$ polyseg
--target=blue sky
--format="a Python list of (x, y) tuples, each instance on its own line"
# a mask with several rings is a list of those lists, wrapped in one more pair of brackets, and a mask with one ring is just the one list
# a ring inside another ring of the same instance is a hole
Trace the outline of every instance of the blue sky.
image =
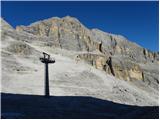
[(81, 21), (86, 27), (91, 28), (97, 28), (110, 33), (120, 34), (126, 37), (131, 41), (135, 42), (140, 45), (153, 51), (159, 51), (159, 33), (158, 28), (159, 24), (158, 15), (159, 15), (158, 10), (158, 1), (130, 1), (118, 2), (114, 1), (110, 2), (109, 1), (93, 2), (82, 1), (68, 2), (57, 2), (53, 1), (39, 2), (35, 2), (31, 1), (25, 2), (24, 1), (20, 2), (3, 1), (1, 4), (1, 12), (2, 17), (14, 27), (18, 25), (28, 25), (33, 22), (40, 20), (46, 19), (54, 16), (63, 17), (67, 15), (75, 17)]

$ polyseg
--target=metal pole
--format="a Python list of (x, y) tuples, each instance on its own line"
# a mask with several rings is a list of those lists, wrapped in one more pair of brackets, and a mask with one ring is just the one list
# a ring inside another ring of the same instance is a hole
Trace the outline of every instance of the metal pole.
[(49, 91), (49, 76), (48, 67), (48, 63), (45, 63), (45, 97), (49, 97), (50, 96)]

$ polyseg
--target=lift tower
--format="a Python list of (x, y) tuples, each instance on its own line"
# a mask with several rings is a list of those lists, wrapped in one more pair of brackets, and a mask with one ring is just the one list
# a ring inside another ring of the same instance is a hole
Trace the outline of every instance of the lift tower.
[(55, 63), (55, 60), (50, 58), (50, 55), (44, 52), (43, 53), (44, 57), (39, 59), (41, 60), (40, 61), (45, 64), (45, 97), (49, 97), (50, 96), (49, 87), (49, 78), (48, 65), (49, 63), (53, 63), (51, 64)]

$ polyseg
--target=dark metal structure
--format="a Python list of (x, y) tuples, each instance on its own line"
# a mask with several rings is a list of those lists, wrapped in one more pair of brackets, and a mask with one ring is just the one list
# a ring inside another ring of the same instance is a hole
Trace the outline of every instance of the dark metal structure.
[(44, 57), (39, 59), (41, 60), (40, 61), (45, 64), (45, 97), (49, 97), (50, 96), (49, 85), (49, 78), (48, 65), (50, 63), (55, 63), (55, 60), (50, 58), (50, 55), (44, 52), (43, 53)]

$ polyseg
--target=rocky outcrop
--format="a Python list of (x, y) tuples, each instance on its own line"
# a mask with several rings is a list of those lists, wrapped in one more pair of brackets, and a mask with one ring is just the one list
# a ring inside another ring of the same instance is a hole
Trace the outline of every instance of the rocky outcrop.
[(143, 72), (139, 65), (131, 61), (127, 60), (126, 61), (124, 57), (122, 60), (122, 58), (118, 60), (117, 59), (116, 57), (110, 57), (110, 58), (107, 63), (108, 63), (108, 69), (106, 69), (106, 73), (107, 71), (108, 73), (113, 75), (120, 79), (129, 80), (143, 80)]
[(157, 52), (153, 52), (148, 50), (144, 48), (143, 51), (144, 56), (147, 61), (148, 59), (152, 61), (150, 62), (154, 62), (154, 61), (158, 62), (159, 60), (159, 53)]
[(17, 26), (16, 30), (19, 31), (24, 31), (33, 35), (46, 37), (50, 38), (53, 42), (53, 45), (57, 47), (59, 47), (63, 49), (78, 51), (91, 51), (97, 49), (99, 49), (100, 43), (93, 41), (90, 35), (90, 31), (86, 28), (76, 19), (74, 19), (70, 17), (65, 17), (61, 19), (59, 18), (53, 18), (32, 24), (29, 26)]
[(79, 54), (78, 57), (79, 58), (82, 60), (86, 61), (89, 64), (100, 70), (102, 70), (106, 72), (106, 73), (114, 76), (120, 79), (129, 80), (143, 80), (144, 78), (143, 72), (140, 66), (137, 64), (131, 61), (125, 60), (126, 59), (121, 57), (121, 58), (105, 56), (100, 54), (84, 53), (83, 54)]
[(102, 55), (104, 54), (90, 53), (85, 53), (77, 55), (77, 57), (85, 61), (90, 64), (96, 68), (101, 70), (105, 70), (106, 62), (108, 58), (107, 57), (107, 56)]
[(94, 34), (92, 34), (96, 40), (97, 41), (101, 41), (102, 43), (102, 51), (105, 55), (105, 53), (110, 53), (110, 55), (122, 55), (128, 57), (134, 61), (136, 61), (142, 63), (151, 62), (155, 62), (159, 61), (158, 56), (159, 58), (159, 54), (156, 52), (151, 52), (151, 51), (141, 47), (141, 46), (138, 45), (129, 41), (125, 38), (123, 36), (111, 34), (102, 32), (102, 31), (95, 29), (93, 29), (92, 32)]

